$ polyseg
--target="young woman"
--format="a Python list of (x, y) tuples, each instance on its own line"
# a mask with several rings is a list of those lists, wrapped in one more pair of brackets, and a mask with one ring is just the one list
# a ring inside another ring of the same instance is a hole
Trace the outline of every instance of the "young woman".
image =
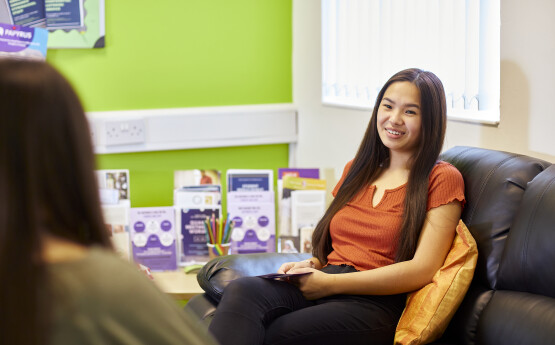
[(153, 284), (133, 266), (120, 260), (113, 252), (103, 220), (99, 203), (99, 193), (94, 174), (94, 158), (87, 121), (78, 98), (69, 84), (57, 71), (46, 63), (0, 59), (0, 278), (0, 337), (2, 344), (213, 344), (213, 339), (195, 329), (189, 317), (167, 296), (157, 290)]
[(443, 263), (452, 243), (464, 200), (464, 183), (461, 175), (454, 167), (437, 159), (443, 144), (446, 122), (446, 106), (444, 90), (440, 81), (433, 73), (416, 69), (408, 69), (397, 73), (388, 80), (378, 95), (370, 122), (355, 158), (346, 165), (341, 179), (333, 191), (335, 197), (313, 234), (313, 258), (305, 261), (284, 263), (278, 273), (312, 273), (283, 281), (270, 281), (254, 277), (242, 278), (230, 283), (226, 289), (209, 329), (222, 344), (392, 344), (396, 326), (405, 305), (406, 293), (420, 288), (429, 283)]

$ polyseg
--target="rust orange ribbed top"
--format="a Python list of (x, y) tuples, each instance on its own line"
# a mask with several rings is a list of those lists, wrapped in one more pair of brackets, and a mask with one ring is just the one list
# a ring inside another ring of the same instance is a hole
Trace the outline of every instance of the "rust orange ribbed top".
[[(330, 232), (333, 250), (328, 256), (328, 264), (338, 265), (345, 264), (354, 266), (358, 270), (367, 270), (388, 265), (394, 263), (397, 246), (396, 237), (400, 231), (406, 191), (406, 183), (396, 188), (386, 190), (380, 202), (373, 208), (372, 201), (375, 185), (364, 188), (333, 217), (330, 226)], [(428, 210), (448, 203), (456, 199), (464, 203), (464, 181), (459, 171), (449, 163), (440, 161), (433, 168), (429, 179)], [(345, 167), (342, 177), (334, 189), (332, 194), (335, 196), (353, 162), (351, 160)]]

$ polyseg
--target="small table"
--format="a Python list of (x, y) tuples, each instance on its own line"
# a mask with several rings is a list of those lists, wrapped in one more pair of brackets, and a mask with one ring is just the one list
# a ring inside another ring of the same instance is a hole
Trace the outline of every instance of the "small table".
[(196, 295), (204, 293), (198, 284), (196, 273), (190, 273), (186, 274), (181, 270), (176, 271), (154, 272), (151, 273), (154, 278), (154, 282), (161, 290), (177, 300), (188, 300)]

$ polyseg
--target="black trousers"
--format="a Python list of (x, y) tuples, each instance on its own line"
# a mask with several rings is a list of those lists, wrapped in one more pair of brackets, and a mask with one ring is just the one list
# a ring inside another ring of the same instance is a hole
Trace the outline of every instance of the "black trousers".
[[(306, 300), (298, 288), (290, 283), (253, 277), (245, 277), (233, 281), (226, 287), (211, 324), (209, 330), (222, 345), (276, 344), (383, 344), (392, 345), (396, 326), (405, 306), (406, 294), (383, 296), (347, 295), (335, 295), (312, 301)], [(327, 266), (322, 270), (327, 273), (337, 274), (357, 271), (352, 266)]]

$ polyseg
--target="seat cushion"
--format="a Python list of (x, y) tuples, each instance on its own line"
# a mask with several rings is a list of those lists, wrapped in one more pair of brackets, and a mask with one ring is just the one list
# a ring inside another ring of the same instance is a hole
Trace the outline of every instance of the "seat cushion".
[(394, 344), (405, 345), (425, 344), (440, 338), (464, 297), (472, 280), (478, 256), (477, 246), (475, 241), (464, 223), (460, 221), (456, 229), (456, 235), (451, 248), (442, 267), (436, 272), (431, 283), (408, 295), (407, 304), (398, 324)]
[(555, 324), (555, 298), (524, 292), (515, 291), (497, 290), (488, 304), (479, 320), (478, 331), (476, 335), (476, 344), (485, 345), (495, 345), (499, 344), (508, 345), (531, 344), (554, 344)]

